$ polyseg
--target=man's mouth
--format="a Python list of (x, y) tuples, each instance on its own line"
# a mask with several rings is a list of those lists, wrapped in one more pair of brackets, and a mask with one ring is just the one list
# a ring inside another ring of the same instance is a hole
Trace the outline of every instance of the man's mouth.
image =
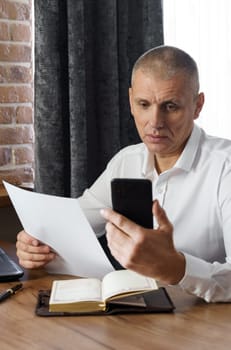
[(159, 143), (165, 141), (167, 138), (167, 136), (157, 134), (153, 135), (155, 134), (147, 134), (145, 138), (146, 138), (148, 142), (155, 143)]

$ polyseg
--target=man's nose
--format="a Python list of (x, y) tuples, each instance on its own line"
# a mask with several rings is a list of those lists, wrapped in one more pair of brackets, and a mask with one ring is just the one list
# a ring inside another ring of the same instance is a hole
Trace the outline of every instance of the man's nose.
[(149, 122), (152, 128), (158, 129), (163, 127), (164, 125), (164, 120), (162, 112), (161, 112), (157, 106), (153, 106), (152, 111), (150, 111), (150, 115)]

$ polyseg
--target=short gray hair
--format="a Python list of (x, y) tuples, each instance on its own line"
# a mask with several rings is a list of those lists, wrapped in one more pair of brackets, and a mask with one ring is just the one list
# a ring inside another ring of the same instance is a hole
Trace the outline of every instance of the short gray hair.
[(184, 73), (190, 80), (194, 82), (194, 87), (197, 93), (199, 90), (199, 76), (198, 69), (197, 65), (195, 61), (189, 54), (182, 50), (173, 46), (169, 46), (163, 45), (161, 46), (155, 47), (147, 51), (142, 55), (138, 58), (133, 67), (131, 78), (131, 84), (133, 80), (134, 75), (137, 70), (142, 70), (143, 72), (159, 74), (160, 78), (168, 80), (178, 73)]

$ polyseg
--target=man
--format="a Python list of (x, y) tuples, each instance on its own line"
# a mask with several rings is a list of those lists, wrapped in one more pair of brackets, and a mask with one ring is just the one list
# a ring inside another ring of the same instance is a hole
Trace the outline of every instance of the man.
[[(93, 185), (78, 199), (80, 204), (97, 235), (102, 234), (106, 226), (108, 245), (112, 254), (122, 266), (172, 285), (180, 284), (181, 288), (200, 297), (209, 302), (224, 301), (231, 301), (231, 141), (208, 136), (193, 122), (199, 115), (204, 103), (204, 94), (199, 91), (199, 81), (196, 63), (186, 52), (173, 47), (161, 46), (150, 50), (140, 57), (134, 65), (129, 93), (131, 111), (142, 142), (141, 144), (130, 146), (120, 151), (109, 163), (106, 169)], [(115, 177), (147, 178), (152, 180), (153, 188), (153, 205), (154, 229), (145, 229), (110, 209), (98, 209), (111, 207), (110, 181)], [(17, 251), (20, 263), (25, 267), (32, 268), (42, 266), (55, 258), (49, 247), (42, 244), (23, 231), (18, 234)]]

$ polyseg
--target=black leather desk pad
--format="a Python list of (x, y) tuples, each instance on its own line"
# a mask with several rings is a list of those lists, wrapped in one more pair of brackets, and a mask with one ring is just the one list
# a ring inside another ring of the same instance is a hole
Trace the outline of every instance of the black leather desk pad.
[(165, 288), (162, 287), (156, 290), (142, 294), (146, 305), (145, 307), (137, 306), (116, 304), (112, 302), (108, 303), (108, 307), (106, 311), (86, 312), (87, 313), (79, 312), (49, 312), (49, 306), (50, 290), (40, 290), (38, 294), (38, 299), (35, 311), (37, 316), (73, 316), (96, 315), (110, 315), (117, 314), (140, 313), (160, 313), (173, 312), (175, 307), (172, 301)]

